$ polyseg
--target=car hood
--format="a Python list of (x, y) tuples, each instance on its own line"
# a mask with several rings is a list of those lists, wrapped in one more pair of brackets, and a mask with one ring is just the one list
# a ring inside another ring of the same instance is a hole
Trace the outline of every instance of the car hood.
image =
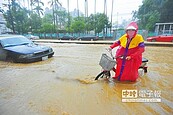
[(6, 50), (19, 53), (24, 54), (36, 53), (37, 52), (45, 51), (51, 48), (48, 47), (46, 46), (31, 44), (27, 44), (29, 45), (25, 45), (15, 46), (3, 48)]

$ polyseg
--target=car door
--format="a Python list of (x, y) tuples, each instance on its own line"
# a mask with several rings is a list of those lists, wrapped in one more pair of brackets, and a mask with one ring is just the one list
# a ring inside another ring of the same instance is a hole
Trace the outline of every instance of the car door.
[(157, 41), (164, 42), (172, 42), (173, 38), (173, 36), (171, 40), (171, 36), (163, 35), (161, 36), (159, 36), (157, 40)]
[(164, 42), (165, 41), (164, 36), (159, 35), (158, 37), (157, 35), (156, 41), (160, 42)]
[(165, 36), (165, 41), (168, 42), (173, 42), (173, 36)]

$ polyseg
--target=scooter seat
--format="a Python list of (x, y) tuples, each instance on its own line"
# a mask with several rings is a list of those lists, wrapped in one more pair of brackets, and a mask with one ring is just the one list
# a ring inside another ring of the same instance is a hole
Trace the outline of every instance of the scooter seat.
[(148, 62), (148, 59), (147, 59), (143, 57), (142, 58), (142, 62)]

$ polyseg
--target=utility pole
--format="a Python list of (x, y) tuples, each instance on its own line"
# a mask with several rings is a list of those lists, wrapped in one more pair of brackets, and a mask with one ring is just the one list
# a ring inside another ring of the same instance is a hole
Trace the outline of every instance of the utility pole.
[(94, 11), (95, 16), (94, 20), (95, 26), (95, 32), (94, 30), (96, 36), (96, 0), (95, 0), (95, 4)]

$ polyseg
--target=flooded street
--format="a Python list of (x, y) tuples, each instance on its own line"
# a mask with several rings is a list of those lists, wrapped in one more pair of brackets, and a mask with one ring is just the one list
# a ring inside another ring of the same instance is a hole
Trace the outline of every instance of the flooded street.
[[(145, 57), (149, 60), (148, 65), (148, 73), (146, 73), (135, 82), (131, 83), (127, 82), (118, 82), (111, 79), (105, 79), (94, 81), (94, 79), (99, 72), (101, 72), (101, 68), (98, 64), (102, 53), (106, 52), (105, 47), (106, 49), (109, 45), (78, 44), (62, 44), (46, 43), (43, 45), (51, 45), (55, 52), (54, 57), (44, 61), (27, 64), (20, 64), (0, 61), (0, 115), (112, 115), (121, 114), (125, 115), (128, 114), (132, 115), (137, 114), (145, 115), (156, 114), (169, 115), (173, 114), (173, 66), (173, 47), (155, 47), (147, 46), (143, 57)], [(148, 90), (161, 92), (161, 102), (122, 102), (122, 90), (138, 90), (136, 91), (144, 90), (144, 91)]]

